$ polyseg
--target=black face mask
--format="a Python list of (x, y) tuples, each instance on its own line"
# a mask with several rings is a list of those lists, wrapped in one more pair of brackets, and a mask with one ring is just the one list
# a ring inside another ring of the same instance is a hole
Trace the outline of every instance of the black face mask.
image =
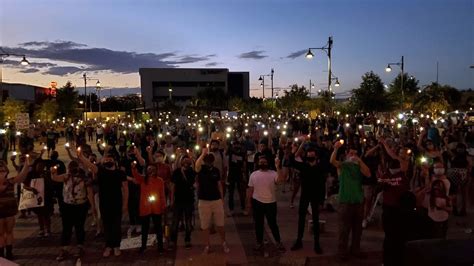
[(58, 156), (51, 156), (51, 159), (52, 161), (56, 161), (58, 158)]
[(107, 162), (102, 165), (105, 165), (103, 166), (107, 168), (111, 168), (116, 164), (114, 162)]
[(316, 157), (307, 157), (306, 160), (311, 163), (315, 162), (316, 161)]
[(262, 170), (267, 170), (268, 168), (268, 164), (259, 164), (259, 168)]

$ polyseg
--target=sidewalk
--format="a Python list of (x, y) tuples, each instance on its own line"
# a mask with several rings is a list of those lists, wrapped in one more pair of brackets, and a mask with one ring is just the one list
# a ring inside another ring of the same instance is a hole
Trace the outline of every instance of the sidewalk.
[[(86, 253), (82, 260), (82, 265), (207, 265), (322, 265), (382, 265), (382, 247), (384, 234), (380, 224), (380, 216), (381, 208), (377, 209), (376, 215), (378, 219), (363, 232), (361, 244), (361, 250), (369, 255), (367, 260), (353, 260), (349, 262), (340, 264), (336, 261), (337, 239), (337, 213), (322, 212), (319, 219), (326, 220), (325, 231), (321, 233), (321, 245), (324, 251), (324, 255), (316, 255), (313, 251), (312, 235), (307, 227), (303, 241), (304, 249), (296, 252), (289, 250), (296, 237), (297, 230), (298, 208), (290, 209), (289, 204), (290, 192), (282, 193), (282, 188), (279, 188), (278, 203), (278, 223), (283, 242), (287, 249), (286, 253), (278, 255), (274, 247), (270, 229), (266, 227), (265, 238), (268, 242), (269, 258), (253, 252), (255, 242), (254, 227), (251, 216), (244, 216), (238, 213), (232, 217), (226, 217), (226, 227), (227, 241), (231, 250), (229, 254), (223, 254), (218, 235), (212, 235), (212, 252), (208, 255), (202, 255), (204, 246), (202, 233), (199, 229), (199, 219), (196, 217), (196, 225), (192, 237), (193, 248), (189, 250), (184, 249), (184, 236), (181, 232), (178, 238), (178, 249), (159, 256), (154, 247), (150, 247), (144, 255), (140, 255), (136, 249), (127, 250), (119, 257), (102, 258), (103, 244), (103, 238), (94, 239), (94, 231), (91, 225), (91, 217), (89, 216), (86, 225)], [(15, 228), (15, 238), (14, 253), (16, 257), (15, 263), (22, 265), (74, 265), (75, 261), (71, 259), (58, 263), (55, 259), (59, 252), (60, 235), (62, 227), (59, 215), (55, 215), (52, 219), (52, 236), (47, 239), (37, 238), (38, 228), (36, 219), (33, 215), (26, 219), (18, 219)], [(467, 218), (451, 217), (447, 238), (474, 239), (474, 234), (465, 234), (465, 228), (474, 228), (474, 214), (471, 209)], [(68, 162), (64, 148), (64, 142), (60, 142), (58, 149), (61, 159)], [(127, 227), (128, 223), (124, 221), (122, 226), (123, 238), (127, 237)]]

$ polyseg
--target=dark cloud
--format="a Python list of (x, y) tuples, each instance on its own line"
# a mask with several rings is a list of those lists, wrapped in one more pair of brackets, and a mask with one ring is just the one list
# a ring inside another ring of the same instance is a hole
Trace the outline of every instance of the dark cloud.
[(262, 59), (268, 57), (268, 56), (262, 54), (266, 51), (259, 50), (255, 50), (257, 51), (252, 51), (240, 54), (238, 57), (242, 59), (258, 59), (256, 60)]
[(20, 70), (21, 73), (35, 73), (40, 71), (39, 69), (35, 68), (28, 68), (26, 69)]
[(85, 47), (88, 45), (82, 44), (81, 44), (69, 41), (46, 42), (40, 42), (34, 41), (32, 42), (27, 42), (20, 44), (20, 46), (25, 47), (30, 47), (35, 48), (33, 47), (42, 48), (46, 48), (54, 50), (61, 50), (75, 48), (81, 47)]
[(299, 57), (305, 54), (307, 54), (305, 53), (309, 50), (306, 49), (302, 49), (304, 50), (300, 50), (292, 53), (285, 57), (287, 58), (294, 59)]
[[(139, 68), (154, 68), (152, 67), (171, 68), (177, 67), (181, 64), (186, 64), (207, 61), (216, 56), (215, 54), (201, 56), (197, 55), (179, 55), (175, 52), (168, 52), (159, 54), (151, 53), (138, 53), (126, 51), (119, 51), (103, 48), (88, 47), (87, 45), (68, 41), (44, 42), (33, 41), (20, 44), (20, 47), (12, 47), (6, 48), (10, 53), (25, 54), (30, 62), (30, 68), (45, 68), (45, 74), (62, 75), (69, 73), (71, 74), (82, 71), (104, 71), (106, 70), (117, 73), (137, 73)], [(51, 61), (55, 63), (34, 63), (34, 58), (39, 58)], [(84, 67), (77, 67), (60, 65), (59, 61), (71, 63)], [(8, 65), (18, 64), (18, 62), (12, 61)]]
[(209, 60), (209, 56), (194, 56), (190, 55), (192, 56), (184, 56), (178, 59), (180, 60), (176, 61), (176, 64), (182, 64), (191, 63), (195, 63)]
[(56, 75), (63, 76), (61, 75), (73, 74), (78, 72), (82, 72), (85, 70), (77, 67), (73, 67), (67, 66), (65, 67), (52, 67), (47, 70), (44, 74)]
[(204, 65), (207, 67), (213, 67), (218, 65), (220, 63), (215, 62), (211, 62)]

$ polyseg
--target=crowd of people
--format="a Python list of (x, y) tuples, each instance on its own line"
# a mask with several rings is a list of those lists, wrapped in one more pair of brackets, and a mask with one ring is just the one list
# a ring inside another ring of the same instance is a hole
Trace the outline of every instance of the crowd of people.
[[(210, 235), (215, 231), (219, 234), (223, 253), (229, 253), (224, 227), (226, 217), (237, 214), (234, 199), (237, 193), (242, 215), (252, 215), (255, 227), (256, 252), (263, 252), (265, 248), (263, 236), (265, 217), (279, 252), (287, 251), (281, 240), (277, 219), (278, 185), (288, 183), (293, 187), (290, 208), (294, 208), (296, 195), (301, 189), (298, 206), (298, 225), (291, 251), (302, 249), (308, 207), (312, 219), (313, 249), (316, 254), (321, 254), (319, 212), (323, 209), (338, 212), (338, 259), (365, 258), (360, 246), (363, 230), (373, 222), (373, 207), (382, 203), (382, 221), (385, 237), (383, 245), (385, 265), (401, 265), (404, 243), (414, 239), (446, 238), (449, 216), (466, 216), (472, 168), (470, 149), (474, 148), (474, 130), (462, 120), (397, 117), (382, 119), (372, 115), (345, 116), (341, 115), (310, 117), (305, 113), (285, 116), (243, 114), (237, 117), (214, 117), (193, 115), (178, 118), (166, 112), (156, 117), (140, 123), (125, 119), (111, 119), (105, 122), (71, 124), (58, 131), (49, 124), (39, 136), (41, 151), (35, 150), (32, 128), (19, 135), (19, 146), (11, 135), (3, 139), (2, 149), (16, 151), (9, 156), (3, 153), (0, 163), (0, 255), (12, 260), (13, 233), (20, 189), (31, 190), (31, 181), (41, 177), (44, 181), (44, 203), (42, 207), (22, 211), (21, 218), (30, 210), (37, 215), (41, 238), (51, 235), (51, 216), (57, 203), (62, 221), (62, 233), (58, 260), (63, 261), (69, 254), (73, 228), (76, 236), (77, 247), (71, 255), (80, 256), (84, 255), (85, 224), (88, 213), (92, 214), (97, 237), (103, 236), (105, 241), (104, 257), (121, 255), (122, 215), (128, 213), (128, 235), (140, 232), (142, 240), (141, 253), (146, 252), (151, 220), (155, 231), (158, 252), (176, 248), (180, 229), (184, 229), (185, 249), (193, 248), (191, 237), (197, 217), (204, 234), (204, 253), (211, 252)], [(57, 141), (62, 136), (66, 137), (67, 166), (59, 159)], [(8, 163), (12, 164), (17, 173), (9, 172)], [(162, 239), (167, 238), (166, 248)]]

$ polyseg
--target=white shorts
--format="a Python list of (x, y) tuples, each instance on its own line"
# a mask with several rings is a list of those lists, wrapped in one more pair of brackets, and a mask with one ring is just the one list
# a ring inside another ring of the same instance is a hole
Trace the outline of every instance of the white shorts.
[(200, 222), (202, 230), (205, 230), (209, 228), (211, 224), (211, 220), (213, 217), (213, 221), (216, 226), (223, 227), (224, 225), (224, 210), (223, 201), (221, 199), (217, 200), (210, 201), (204, 200), (198, 200), (198, 210), (200, 218)]

